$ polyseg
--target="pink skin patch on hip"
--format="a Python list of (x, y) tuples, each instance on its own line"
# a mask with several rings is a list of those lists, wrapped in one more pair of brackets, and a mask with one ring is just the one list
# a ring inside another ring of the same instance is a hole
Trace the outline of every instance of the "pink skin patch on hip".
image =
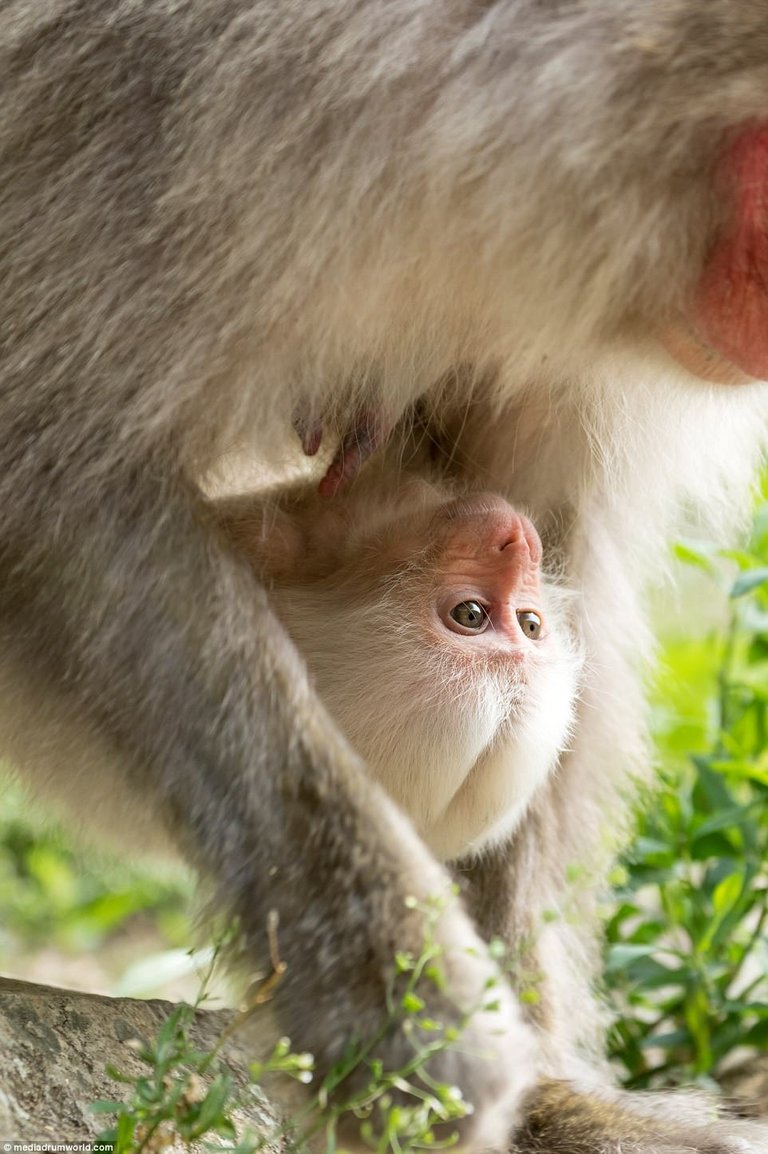
[(674, 326), (663, 335), (663, 343), (673, 357), (696, 376), (719, 383), (732, 384), (757, 379), (768, 379), (768, 125), (758, 124), (743, 129), (727, 148), (714, 177), (732, 206), (728, 219), (708, 258), (694, 296), (690, 325)]

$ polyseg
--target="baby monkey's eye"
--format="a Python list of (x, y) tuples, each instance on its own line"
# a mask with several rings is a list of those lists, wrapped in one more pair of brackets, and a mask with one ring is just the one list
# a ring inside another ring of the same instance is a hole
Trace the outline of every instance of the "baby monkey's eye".
[(460, 603), (450, 611), (450, 617), (464, 628), (477, 632), (485, 630), (489, 622), (488, 612), (478, 602), (470, 600)]
[(533, 611), (517, 611), (517, 619), (523, 632), (531, 639), (537, 639), (541, 636), (542, 621), (539, 615)]

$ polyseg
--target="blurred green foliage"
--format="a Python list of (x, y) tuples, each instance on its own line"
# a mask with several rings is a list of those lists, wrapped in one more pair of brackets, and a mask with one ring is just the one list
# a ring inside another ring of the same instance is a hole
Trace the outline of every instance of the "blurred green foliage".
[[(11, 780), (2, 780), (0, 819), (0, 968), (19, 974), (21, 959), (44, 947), (64, 955), (97, 951), (112, 939), (149, 922), (160, 945), (189, 945), (188, 885), (175, 871), (144, 870), (93, 850), (77, 848), (75, 839), (43, 819), (22, 791)], [(45, 975), (55, 984), (56, 973)]]
[[(627, 1085), (649, 1087), (695, 1081), (705, 1084), (722, 1073), (725, 1059), (739, 1046), (741, 1055), (768, 1050), (768, 747), (768, 502), (762, 500), (747, 549), (720, 553), (715, 547), (679, 545), (677, 560), (704, 572), (704, 588), (697, 594), (705, 617), (712, 603), (723, 608), (720, 619), (694, 636), (678, 636), (668, 621), (653, 698), (653, 720), (661, 782), (642, 799), (636, 838), (615, 878), (616, 905), (607, 922), (606, 984), (616, 1017), (611, 1036), (611, 1054)], [(684, 622), (690, 632), (690, 612)]]

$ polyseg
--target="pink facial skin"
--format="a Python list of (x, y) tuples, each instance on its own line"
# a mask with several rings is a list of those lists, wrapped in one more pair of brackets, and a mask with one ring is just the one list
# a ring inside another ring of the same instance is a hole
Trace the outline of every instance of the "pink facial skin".
[[(479, 494), (469, 499), (447, 504), (437, 512), (434, 523), (439, 551), (436, 566), (439, 582), (435, 597), (435, 624), (445, 638), (452, 635), (458, 643), (486, 650), (511, 645), (523, 653), (528, 645), (534, 645), (547, 634), (543, 618), (540, 573), (542, 547), (538, 534), (530, 521), (496, 494)], [(480, 609), (481, 620), (475, 625)]]
[(743, 129), (727, 147), (715, 174), (715, 180), (731, 208), (725, 227), (710, 253), (695, 293), (690, 323), (673, 326), (663, 337), (663, 343), (678, 362), (698, 377), (718, 383), (729, 384), (768, 379), (768, 124), (753, 124)]

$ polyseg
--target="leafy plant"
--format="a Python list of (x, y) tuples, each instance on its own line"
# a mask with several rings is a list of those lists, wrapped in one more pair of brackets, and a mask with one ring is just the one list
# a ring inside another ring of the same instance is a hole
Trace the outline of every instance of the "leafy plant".
[(682, 560), (708, 572), (710, 581), (723, 582), (723, 560), (731, 564), (725, 628), (702, 638), (669, 640), (663, 654), (663, 670), (656, 689), (656, 735), (662, 769), (660, 791), (646, 799), (638, 820), (638, 834), (616, 881), (617, 906), (607, 922), (606, 984), (617, 1014), (611, 1038), (611, 1054), (627, 1084), (645, 1087), (717, 1078), (728, 1055), (738, 1046), (763, 1051), (768, 1043), (768, 765), (768, 503), (759, 509), (749, 549), (733, 553), (687, 546), (677, 552)]
[(99, 856), (92, 850), (87, 854), (78, 850), (73, 840), (39, 818), (23, 793), (9, 781), (3, 781), (0, 826), (0, 956), (3, 966), (12, 968), (14, 953), (50, 945), (73, 952), (96, 949), (130, 920), (149, 915), (169, 943), (178, 944), (189, 939), (188, 892), (192, 887), (177, 876), (134, 869)]
[[(196, 1050), (189, 1037), (196, 1007), (180, 1006), (172, 1012), (153, 1043), (141, 1046), (137, 1052), (147, 1071), (135, 1077), (110, 1068), (109, 1075), (133, 1088), (127, 1102), (109, 1101), (94, 1103), (95, 1112), (115, 1114), (115, 1123), (97, 1139), (119, 1154), (153, 1153), (178, 1138), (187, 1143), (216, 1136), (235, 1144), (227, 1147), (234, 1154), (252, 1154), (277, 1137), (288, 1136), (294, 1145), (323, 1131), (327, 1154), (340, 1150), (339, 1130), (350, 1116), (373, 1151), (407, 1154), (453, 1146), (457, 1135), (444, 1129), (472, 1111), (457, 1087), (437, 1082), (428, 1074), (427, 1063), (436, 1053), (459, 1044), (467, 1022), (480, 1005), (460, 1015), (457, 1024), (449, 1027), (426, 1015), (425, 986), (443, 989), (442, 952), (434, 930), (446, 904), (442, 897), (421, 904), (410, 898), (408, 905), (423, 914), (424, 943), (418, 956), (399, 951), (394, 960), (387, 1016), (380, 1032), (371, 1039), (351, 1039), (345, 1054), (318, 1087), (305, 1114), (277, 1132), (259, 1136), (237, 1132), (234, 1115), (244, 1098), (220, 1055), (225, 1040), (270, 997), (284, 970), (277, 947), (276, 928), (272, 927), (272, 973), (254, 995), (250, 1006), (232, 1023), (209, 1053)], [(259, 1083), (268, 1075), (278, 1074), (310, 1083), (314, 1074), (312, 1055), (291, 1053), (289, 1039), (280, 1039), (266, 1063), (251, 1063), (250, 1082)], [(380, 1042), (393, 1030), (401, 1030), (412, 1042), (412, 1055), (399, 1069), (389, 1070), (375, 1054)], [(487, 983), (481, 1006), (488, 1013), (495, 1008), (493, 989), (502, 981), (500, 974)]]
[[(135, 1049), (144, 1069), (137, 1075), (127, 1074), (108, 1064), (107, 1072), (114, 1081), (131, 1087), (131, 1094), (124, 1100), (101, 1100), (93, 1103), (90, 1110), (96, 1115), (114, 1115), (114, 1123), (97, 1137), (97, 1144), (118, 1154), (157, 1154), (178, 1139), (185, 1144), (215, 1137), (235, 1144), (225, 1147), (233, 1154), (252, 1154), (269, 1140), (249, 1130), (239, 1134), (234, 1114), (245, 1098), (220, 1053), (234, 1026), (227, 1028), (211, 1048), (203, 1050), (195, 1045), (192, 1034), (196, 1013), (206, 999), (219, 954), (235, 939), (236, 925), (224, 932), (213, 950), (194, 1005), (180, 1004), (174, 1008), (152, 1041), (136, 1043)], [(276, 1072), (303, 1081), (311, 1080), (312, 1055), (291, 1053), (287, 1039), (279, 1040), (267, 1062), (253, 1065), (254, 1080)], [(283, 966), (280, 962), (265, 986), (279, 979)]]

